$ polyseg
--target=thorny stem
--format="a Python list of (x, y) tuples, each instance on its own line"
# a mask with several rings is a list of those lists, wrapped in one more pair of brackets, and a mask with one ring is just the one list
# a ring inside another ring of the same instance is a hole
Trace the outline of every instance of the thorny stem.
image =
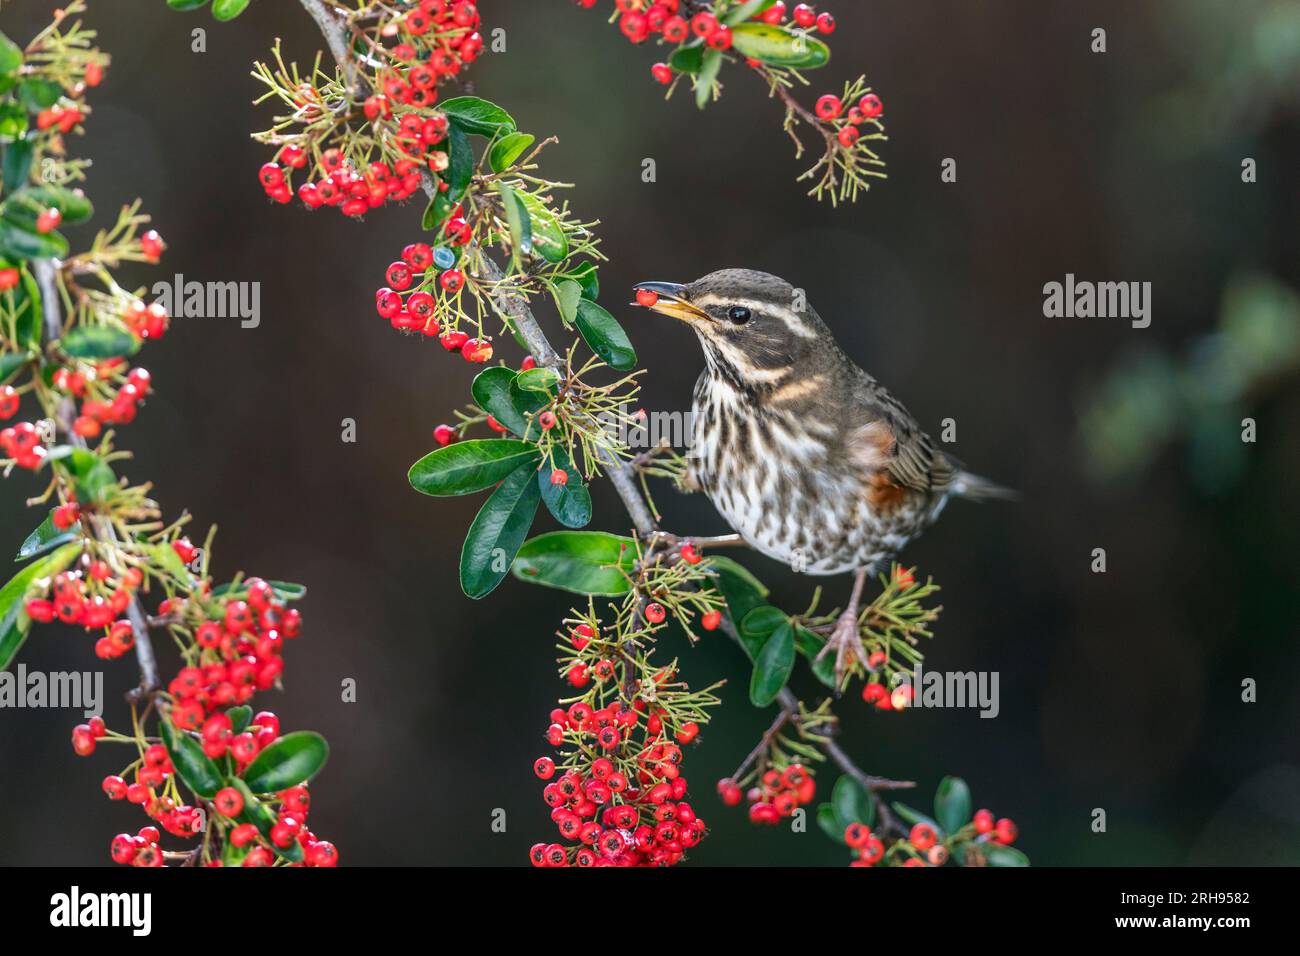
[[(602, 457), (610, 481), (631, 519), (639, 537), (651, 540), (661, 533), (635, 480), (636, 462), (625, 462), (605, 450)], [(561, 358), (550, 342), (526, 301), (522, 297), (501, 294), (492, 297), (492, 309), (520, 333), (538, 363), (550, 367), (560, 366)], [(866, 774), (832, 739), (826, 739), (825, 748), (833, 762), (868, 789), (877, 805), (877, 814), (882, 832), (905, 832), (877, 791), (912, 788), (913, 781), (898, 781)], [(319, 0), (299, 0), (323, 33), (336, 61), (354, 87), (355, 70), (348, 49), (343, 24), (327, 13)], [(767, 743), (771, 735), (788, 721), (797, 721), (799, 711), (797, 697), (784, 687), (778, 696), (782, 711), (755, 751)], [(778, 84), (779, 94), (788, 106), (820, 130), (815, 117)], [(481, 258), (487, 278), (495, 283), (503, 277), (499, 265), (483, 251)], [(426, 175), (423, 182), (424, 191), (432, 199), (433, 181)], [(728, 620), (724, 626), (731, 637), (739, 643), (739, 636)]]
[[(134, 636), (134, 650), (140, 673), (140, 685), (130, 693), (133, 700), (148, 696), (160, 686), (156, 658), (149, 634), (147, 620), (137, 598), (133, 598), (127, 609)], [(55, 279), (57, 264), (52, 260), (35, 260), (32, 266), (41, 295), (45, 338), (49, 343), (58, 338), (62, 330), (62, 319)], [(108, 521), (93, 518), (88, 524), (97, 539), (109, 546), (111, 555), (118, 543), (114, 529)], [(65, 429), (73, 446), (86, 448), (84, 439), (70, 430), (67, 422), (56, 416), (55, 427)]]

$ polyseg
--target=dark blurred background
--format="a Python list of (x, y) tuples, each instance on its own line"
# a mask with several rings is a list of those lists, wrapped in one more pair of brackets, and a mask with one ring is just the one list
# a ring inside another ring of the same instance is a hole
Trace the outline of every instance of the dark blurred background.
[[(1300, 382), (1296, 375), (1300, 272), (1300, 6), (1296, 3), (838, 3), (833, 64), (812, 76), (819, 94), (864, 71), (886, 102), (888, 177), (855, 205), (833, 210), (804, 197), (778, 108), (743, 70), (727, 70), (724, 99), (701, 115), (685, 94), (666, 104), (647, 73), (656, 53), (628, 46), (601, 14), (562, 0), (484, 0), (485, 25), (507, 29), (507, 53), (486, 55), (471, 73), (477, 93), (507, 106), (525, 131), (559, 135), (543, 170), (572, 183), (575, 211), (601, 221), (603, 302), (625, 321), (645, 367), (645, 407), (683, 409), (702, 363), (691, 332), (621, 305), (637, 279), (689, 279), (725, 265), (773, 270), (804, 289), (855, 358), (895, 391), (932, 432), (955, 417), (960, 459), (1024, 494), (1016, 506), (956, 504), (905, 557), (943, 585), (944, 613), (926, 656), (930, 669), (1000, 671), (1001, 716), (982, 721), (973, 710), (874, 715), (853, 695), (840, 702), (845, 744), (868, 771), (919, 781), (922, 808), (944, 773), (966, 777), (979, 804), (1015, 818), (1035, 864), (1300, 863), (1300, 699), (1295, 690)], [(163, 278), (262, 282), (262, 327), (220, 319), (184, 320), (144, 355), (158, 392), (120, 442), (136, 452), (125, 474), (153, 480), (164, 511), (219, 525), (215, 567), (306, 583), (306, 636), (289, 650), (286, 693), (261, 697), (290, 726), (325, 732), (334, 754), (316, 786), (312, 824), (352, 864), (516, 864), (553, 830), (531, 769), (556, 695), (551, 632), (570, 605), (565, 595), (509, 581), (483, 603), (466, 600), (455, 581), (460, 542), (478, 501), (423, 499), (406, 484), (406, 467), (432, 447), (431, 429), (467, 400), (473, 369), (431, 343), (394, 334), (371, 308), (386, 265), (419, 234), (419, 206), (372, 213), (365, 223), (266, 204), (255, 173), (269, 153), (247, 137), (270, 122), (247, 70), (278, 35), (293, 58), (308, 62), (323, 42), (296, 2), (259, 0), (234, 24), (168, 12), (162, 0), (97, 0), (89, 13), (115, 59), (77, 152), (96, 160), (87, 184), (101, 225), (138, 194), (170, 246), (160, 269), (129, 272), (141, 285)], [(54, 864), (105, 862), (112, 834), (142, 825), (138, 812), (98, 794), (112, 757), (75, 758), (68, 743), (71, 712), (0, 713), (0, 862)], [(836, 864), (846, 857), (817, 831), (757, 830), (714, 798), (713, 781), (733, 769), (771, 718), (746, 702), (747, 665), (722, 637), (670, 648), (696, 686), (726, 677), (724, 704), (686, 761), (695, 804), (713, 831), (692, 859), (703, 864)], [(1153, 282), (1154, 321), (1142, 331), (1119, 319), (1044, 319), (1041, 286), (1070, 272), (1082, 279)], [(76, 670), (96, 664), (83, 635), (43, 629), (21, 654), (30, 668)], [(14, 551), (38, 518), (20, 505), (37, 484), (18, 474), (0, 496), (0, 540)], [(699, 534), (726, 530), (707, 501), (661, 491), (668, 528)], [(748, 561), (788, 607), (804, 607), (814, 582), (758, 557)], [(14, 0), (0, 10), (3, 31), (24, 43), (54, 4)], [(597, 486), (597, 527), (623, 531), (627, 521), (605, 484)], [(108, 668), (108, 718), (120, 720), (131, 665)], [(1258, 442), (1239, 442), (1242, 417), (1257, 419)], [(1241, 703), (1242, 679), (1259, 681), (1259, 702)], [(1106, 29), (1108, 53), (1090, 53), (1092, 28)], [(1092, 549), (1106, 548), (1109, 572), (1090, 572)], [(357, 680), (359, 702), (340, 702), (340, 681)], [(1108, 833), (1090, 832), (1092, 809), (1108, 811)], [(939, 181), (943, 158), (957, 159), (958, 182)], [(342, 418), (359, 423), (356, 444), (340, 441)], [(207, 53), (190, 52), (193, 28), (207, 30)], [(645, 157), (658, 161), (658, 183), (640, 181)], [(1258, 182), (1242, 183), (1242, 158), (1257, 161)], [(507, 811), (507, 833), (490, 831), (493, 808)], [(849, 580), (826, 581), (837, 604)]]

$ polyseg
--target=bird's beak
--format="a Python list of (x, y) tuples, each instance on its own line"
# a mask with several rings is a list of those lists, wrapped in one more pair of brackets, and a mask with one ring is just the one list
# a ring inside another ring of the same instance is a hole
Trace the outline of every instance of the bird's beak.
[(648, 307), (653, 311), (687, 322), (699, 320), (711, 320), (711, 315), (691, 304), (686, 297), (686, 286), (676, 283), (656, 281), (640, 282), (633, 287), (637, 292), (644, 291), (655, 293), (658, 297), (658, 302)]

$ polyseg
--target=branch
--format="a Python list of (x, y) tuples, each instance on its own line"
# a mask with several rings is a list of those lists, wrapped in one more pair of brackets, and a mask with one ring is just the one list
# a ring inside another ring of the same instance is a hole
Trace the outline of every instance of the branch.
[[(140, 685), (132, 694), (133, 699), (146, 696), (160, 686), (156, 658), (152, 645), (145, 615), (137, 598), (133, 598), (127, 609), (134, 636), (134, 650), (140, 673)], [(55, 277), (57, 266), (53, 260), (33, 260), (33, 269), (42, 300), (44, 336), (47, 345), (61, 336), (63, 323)], [(109, 553), (116, 564), (115, 549), (119, 542), (110, 521), (92, 516), (88, 524), (97, 540), (109, 546)], [(62, 416), (56, 416), (55, 427), (64, 430), (73, 446), (83, 449), (87, 447), (85, 440), (70, 429), (67, 421), (59, 420)]]
[(349, 51), (346, 21), (341, 19), (325, 7), (321, 0), (300, 0), (302, 7), (315, 22), (323, 35), (338, 66), (343, 73), (348, 89), (354, 92), (358, 91), (357, 73)]

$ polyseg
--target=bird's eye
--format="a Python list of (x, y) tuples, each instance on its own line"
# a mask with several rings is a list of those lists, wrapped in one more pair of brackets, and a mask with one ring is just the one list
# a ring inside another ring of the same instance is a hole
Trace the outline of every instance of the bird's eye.
[(749, 322), (752, 316), (749, 309), (741, 306), (732, 306), (728, 312), (728, 318), (732, 323), (740, 325)]

